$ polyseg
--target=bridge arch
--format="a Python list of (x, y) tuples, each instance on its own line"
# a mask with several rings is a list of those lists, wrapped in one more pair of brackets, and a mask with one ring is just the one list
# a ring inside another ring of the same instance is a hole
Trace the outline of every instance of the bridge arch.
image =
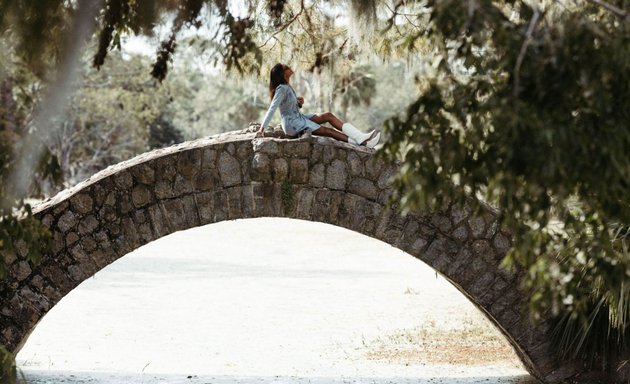
[(253, 133), (237, 132), (194, 141), (150, 152), (108, 168), (36, 207), (34, 212), (53, 233), (54, 249), (37, 267), (9, 255), (2, 255), (12, 263), (9, 277), (0, 287), (0, 342), (16, 353), (42, 317), (62, 298), (83, 281), (112, 262), (143, 245), (174, 232), (226, 220), (262, 217), (283, 217), (308, 220), (340, 226), (383, 241), (421, 260), (442, 274), (477, 306), (506, 337), (530, 373), (545, 382), (557, 382), (578, 373), (577, 366), (554, 358), (549, 339), (549, 327), (532, 325), (524, 305), (528, 298), (519, 288), (520, 273), (509, 273), (499, 267), (500, 261), (510, 246), (510, 236), (496, 226), (496, 214), (490, 209), (475, 217), (466, 207), (450, 207), (440, 212), (413, 212), (403, 216), (385, 204), (392, 192), (388, 181), (397, 169), (397, 164), (387, 164), (375, 157), (372, 150), (322, 138), (285, 139), (279, 138), (254, 138)]

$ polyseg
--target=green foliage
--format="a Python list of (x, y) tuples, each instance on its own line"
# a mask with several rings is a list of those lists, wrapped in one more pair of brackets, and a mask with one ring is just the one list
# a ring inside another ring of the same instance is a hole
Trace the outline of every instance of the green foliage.
[(160, 86), (149, 74), (150, 61), (146, 58), (138, 56), (124, 57), (116, 51), (103, 66), (102, 71), (95, 71), (86, 64), (77, 88), (65, 113), (57, 118), (58, 130), (47, 147), (59, 158), (65, 184), (72, 185), (109, 166), (156, 147), (160, 147), (182, 141), (181, 133), (172, 124), (172, 115), (169, 111), (172, 95), (170, 86)]
[(294, 209), (295, 199), (295, 194), (293, 184), (286, 181), (281, 184), (281, 199), (284, 213), (287, 213)]
[(33, 265), (37, 265), (42, 259), (44, 252), (50, 249), (51, 245), (52, 237), (49, 230), (41, 224), (39, 220), (33, 217), (30, 205), (21, 202), (18, 204), (19, 214), (12, 212), (3, 214), (0, 218), (0, 254), (4, 257), (0, 261), (0, 281), (6, 277), (8, 264), (16, 258), (16, 255), (22, 257)]
[(424, 71), (418, 77), (422, 95), (408, 108), (406, 116), (393, 118), (386, 125), (391, 139), (383, 149), (387, 157), (404, 161), (403, 171), (393, 181), (403, 205), (409, 208), (432, 206), (478, 196), (496, 205), (502, 213), (501, 222), (513, 231), (516, 242), (506, 261), (519, 263), (528, 269), (527, 286), (533, 292), (531, 306), (535, 313), (549, 311), (559, 317), (564, 351), (606, 368), (609, 356), (625, 352), (628, 338), (630, 263), (627, 234), (630, 223), (630, 133), (627, 128), (630, 93), (630, 25), (599, 7), (554, 3), (538, 10), (528, 2), (452, 1), (428, 1), (424, 13), (431, 14), (423, 32), (433, 49), (426, 57)]
[(9, 352), (2, 346), (0, 344), (0, 383), (7, 384), (12, 384), (16, 383), (17, 379), (17, 373), (16, 369), (14, 356)]

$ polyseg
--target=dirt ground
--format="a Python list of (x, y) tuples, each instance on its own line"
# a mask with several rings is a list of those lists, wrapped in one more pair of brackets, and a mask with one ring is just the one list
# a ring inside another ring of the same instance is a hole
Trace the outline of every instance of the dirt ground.
[(322, 224), (282, 219), (260, 219), (224, 222), (171, 235), (150, 244), (122, 258), (75, 289), (41, 321), (18, 356), (18, 363), (30, 383), (93, 383), (97, 384), (158, 383), (356, 383), (403, 383), (485, 384), (523, 383), (530, 380), (507, 341), (459, 291), (423, 263), (386, 244), (343, 229)]

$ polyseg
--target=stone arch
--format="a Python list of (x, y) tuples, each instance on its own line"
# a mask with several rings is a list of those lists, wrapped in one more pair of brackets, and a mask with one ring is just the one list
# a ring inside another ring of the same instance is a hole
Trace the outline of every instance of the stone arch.
[(413, 212), (403, 216), (386, 205), (391, 193), (389, 180), (398, 167), (394, 164), (386, 164), (377, 158), (371, 150), (323, 138), (306, 138), (295, 140), (272, 138), (254, 138), (254, 134), (241, 132), (221, 135), (150, 152), (108, 168), (36, 207), (34, 212), (53, 233), (55, 249), (36, 267), (11, 255), (3, 255), (12, 263), (9, 277), (0, 288), (0, 342), (17, 353), (41, 318), (63, 297), (83, 281), (112, 262), (143, 245), (174, 232), (225, 220), (261, 217), (284, 217), (315, 221), (343, 227), (386, 242), (421, 260), (442, 274), (477, 306), (505, 336), (532, 375), (546, 382), (556, 382), (577, 373), (576, 366), (553, 357), (549, 340), (549, 326), (532, 326), (524, 307), (527, 297), (519, 288), (519, 273), (509, 273), (499, 267), (500, 261), (510, 246), (510, 236), (496, 226), (496, 213), (489, 209), (479, 216), (473, 216), (467, 207), (451, 207), (440, 212)]

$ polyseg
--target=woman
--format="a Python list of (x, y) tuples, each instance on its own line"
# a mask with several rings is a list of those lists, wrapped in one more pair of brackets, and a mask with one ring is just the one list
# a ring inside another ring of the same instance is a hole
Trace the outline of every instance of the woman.
[[(374, 131), (367, 133), (362, 132), (349, 123), (345, 123), (330, 112), (319, 114), (310, 114), (306, 115), (299, 112), (304, 102), (303, 97), (297, 97), (294, 90), (289, 84), (290, 77), (295, 73), (289, 66), (278, 63), (271, 70), (269, 87), (271, 104), (257, 133), (263, 135), (265, 130), (277, 108), (280, 107), (282, 129), (288, 136), (295, 136), (304, 131), (309, 131), (316, 135), (331, 137), (335, 139), (357, 145), (364, 145), (372, 149), (380, 140), (380, 132)], [(330, 123), (335, 129), (322, 126), (326, 122)]]

